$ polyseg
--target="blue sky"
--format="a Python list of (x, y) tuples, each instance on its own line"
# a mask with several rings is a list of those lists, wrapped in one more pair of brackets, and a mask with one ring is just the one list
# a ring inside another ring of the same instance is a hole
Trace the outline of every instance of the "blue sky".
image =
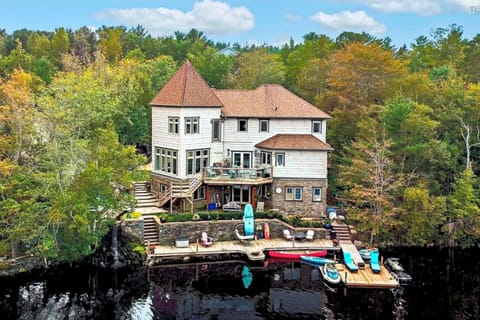
[(288, 41), (291, 36), (296, 42), (302, 41), (302, 36), (310, 32), (327, 35), (334, 38), (343, 31), (368, 32), (379, 37), (389, 36), (395, 45), (410, 44), (420, 35), (429, 35), (431, 30), (440, 27), (447, 27), (451, 24), (463, 25), (465, 37), (470, 39), (480, 32), (480, 0), (243, 0), (82, 0), (12, 0), (2, 2), (0, 13), (0, 27), (10, 33), (21, 28), (52, 31), (59, 26), (76, 29), (82, 26), (92, 27), (122, 25), (129, 27), (141, 24), (154, 36), (172, 35), (175, 30), (186, 32), (193, 28), (203, 31), (208, 38), (215, 41), (280, 45)]

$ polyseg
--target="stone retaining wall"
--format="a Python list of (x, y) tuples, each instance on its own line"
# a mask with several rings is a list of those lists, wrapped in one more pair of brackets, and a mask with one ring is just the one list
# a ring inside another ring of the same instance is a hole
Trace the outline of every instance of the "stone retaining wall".
[[(162, 245), (174, 245), (176, 237), (187, 237), (192, 244), (201, 238), (202, 232), (205, 232), (216, 241), (231, 241), (236, 239), (234, 236), (234, 229), (237, 224), (243, 225), (243, 220), (212, 220), (210, 221), (197, 221), (187, 222), (163, 223), (158, 226), (160, 243)], [(273, 219), (258, 219), (254, 221), (256, 226), (260, 224), (263, 228), (264, 223), (268, 221), (271, 238), (281, 238), (284, 229), (300, 231), (305, 231), (309, 229), (315, 230), (315, 239), (325, 239), (330, 231), (323, 228), (294, 228), (281, 220)], [(141, 224), (136, 220), (125, 220), (122, 224), (123, 232), (128, 233), (132, 233), (136, 236), (143, 234), (143, 220)], [(141, 225), (141, 234), (139, 229)]]

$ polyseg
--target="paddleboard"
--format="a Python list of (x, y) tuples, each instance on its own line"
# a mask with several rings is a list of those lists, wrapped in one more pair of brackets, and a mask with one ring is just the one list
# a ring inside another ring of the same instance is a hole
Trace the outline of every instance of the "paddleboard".
[(271, 239), (270, 238), (270, 234), (269, 225), (270, 224), (266, 223), (264, 225), (264, 238), (267, 240)]
[(245, 236), (255, 235), (254, 234), (255, 230), (254, 229), (254, 218), (253, 209), (251, 204), (248, 204), (245, 206), (243, 219), (244, 221), (244, 232)]

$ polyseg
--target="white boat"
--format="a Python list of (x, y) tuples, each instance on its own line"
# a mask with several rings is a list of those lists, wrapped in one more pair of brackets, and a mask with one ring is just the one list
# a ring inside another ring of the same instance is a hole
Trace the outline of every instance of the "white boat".
[(386, 264), (390, 267), (392, 271), (398, 271), (396, 272), (403, 271), (404, 271), (404, 269), (400, 262), (400, 259), (398, 258), (391, 257), (386, 259)]
[(336, 285), (340, 283), (341, 281), (340, 275), (337, 270), (334, 264), (332, 263), (325, 263), (324, 265), (320, 266), (319, 267), (320, 273), (321, 273), (324, 280), (330, 284)]
[(413, 279), (408, 273), (406, 273), (403, 267), (400, 262), (399, 258), (395, 258), (391, 257), (392, 258), (387, 258), (385, 262), (385, 266), (388, 268), (391, 273), (392, 277), (396, 280), (401, 284), (406, 284), (410, 283)]

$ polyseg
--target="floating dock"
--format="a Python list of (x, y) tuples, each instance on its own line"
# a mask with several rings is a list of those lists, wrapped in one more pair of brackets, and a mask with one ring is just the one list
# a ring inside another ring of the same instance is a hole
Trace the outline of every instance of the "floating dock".
[(364, 269), (360, 269), (356, 272), (352, 272), (342, 264), (338, 263), (336, 267), (344, 284), (348, 288), (395, 288), (399, 286), (399, 284), (382, 264), (380, 273), (375, 273), (371, 270), (369, 265), (366, 265)]

